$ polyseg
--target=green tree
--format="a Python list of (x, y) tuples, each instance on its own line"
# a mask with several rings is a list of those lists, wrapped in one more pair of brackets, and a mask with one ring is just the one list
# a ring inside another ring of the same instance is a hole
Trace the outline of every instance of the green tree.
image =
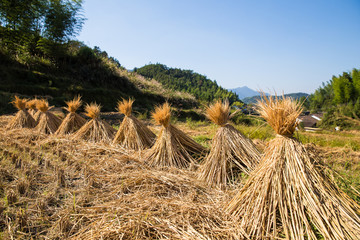
[(360, 119), (360, 74), (359, 69), (354, 68), (351, 73), (345, 72), (338, 76), (333, 76), (331, 81), (323, 85), (318, 89), (309, 97), (310, 109), (313, 111), (318, 111), (320, 110), (326, 112), (321, 123), (323, 127), (334, 125), (353, 127), (351, 124), (352, 120), (345, 123), (345, 119), (353, 118)]
[(39, 35), (42, 29), (43, 15), (44, 9), (46, 8), (46, 4), (44, 0), (2, 0), (0, 3), (0, 35), (1, 45), (5, 46), (9, 51), (15, 51), (23, 48), (29, 45), (33, 39), (35, 35)]
[(355, 103), (354, 105), (353, 112), (354, 110), (354, 115), (358, 120), (360, 117), (360, 96)]
[[(48, 40), (56, 44), (65, 42), (78, 34), (81, 29), (84, 19), (81, 14), (82, 6), (82, 0), (0, 0), (0, 45), (5, 49), (11, 52), (21, 52), (33, 54), (36, 48), (42, 49), (45, 46), (51, 46), (50, 42), (45, 42)], [(41, 40), (39, 46), (38, 45), (39, 40)]]
[(308, 101), (309, 99), (309, 106), (310, 110), (315, 112), (318, 111), (324, 111), (330, 107), (332, 106), (334, 95), (333, 87), (332, 86), (332, 82), (330, 81), (331, 82), (323, 83), (321, 88), (320, 86), (313, 94), (309, 96)]
[(82, 4), (82, 0), (63, 1), (59, 0), (50, 0), (44, 16), (45, 18), (45, 27), (44, 36), (56, 42), (63, 42), (70, 39), (78, 34), (81, 29), (84, 19), (81, 14)]
[(354, 87), (353, 85), (351, 76), (347, 73), (343, 73), (343, 75), (338, 77), (333, 76), (332, 80), (332, 84), (334, 92), (334, 102), (339, 104), (342, 103), (347, 103), (353, 99), (355, 91), (354, 92)]
[(360, 97), (360, 72), (359, 70), (354, 68), (351, 75), (352, 77), (353, 84), (355, 93), (355, 99), (359, 99)]
[(232, 103), (236, 101), (240, 101), (237, 95), (219, 86), (216, 82), (209, 79), (205, 76), (194, 72), (191, 70), (184, 70), (176, 68), (170, 68), (165, 65), (157, 63), (159, 64), (150, 64), (143, 67), (134, 69), (138, 73), (146, 77), (155, 79), (171, 89), (192, 93), (197, 99), (208, 102), (217, 99), (228, 99)]

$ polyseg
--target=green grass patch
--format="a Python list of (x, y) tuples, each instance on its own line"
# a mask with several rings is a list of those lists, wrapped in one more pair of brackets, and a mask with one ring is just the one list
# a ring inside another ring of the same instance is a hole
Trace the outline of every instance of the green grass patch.
[(211, 144), (212, 138), (208, 137), (210, 136), (204, 135), (197, 135), (199, 136), (195, 136), (193, 139), (198, 143), (202, 145), (207, 148), (210, 148)]
[(355, 134), (347, 133), (334, 134), (330, 132), (331, 133), (325, 133), (321, 132), (317, 133), (297, 132), (295, 135), (297, 139), (299, 139), (302, 143), (306, 144), (307, 143), (313, 143), (319, 146), (326, 147), (341, 147), (350, 149), (354, 151), (359, 151), (360, 149), (360, 137)]
[(270, 126), (266, 124), (261, 124), (263, 125), (256, 126), (240, 125), (236, 125), (235, 127), (248, 138), (253, 139), (269, 140), (275, 137), (275, 135), (276, 135), (274, 131)]

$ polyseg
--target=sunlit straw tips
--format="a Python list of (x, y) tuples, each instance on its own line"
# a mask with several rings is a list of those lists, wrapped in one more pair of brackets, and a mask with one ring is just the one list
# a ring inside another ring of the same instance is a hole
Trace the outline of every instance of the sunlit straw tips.
[(71, 113), (75, 113), (82, 104), (81, 97), (82, 96), (78, 96), (76, 97), (72, 100), (70, 101), (66, 101), (67, 107), (65, 107), (66, 110)]
[(302, 105), (300, 102), (292, 100), (290, 97), (286, 97), (270, 96), (262, 95), (261, 99), (257, 103), (257, 110), (259, 113), (268, 123), (275, 131), (278, 135), (291, 136), (294, 132), (296, 128), (297, 124), (297, 117), (301, 114), (302, 110)]
[(76, 110), (80, 107), (82, 103), (81, 98), (79, 95), (72, 100), (66, 102), (67, 106), (67, 107), (64, 108), (69, 112), (62, 122), (55, 134), (61, 135), (68, 134), (72, 133), (80, 129), (86, 122), (86, 120), (78, 114), (77, 115)]
[(37, 99), (34, 99), (27, 101), (26, 106), (28, 109), (32, 109), (35, 110), (36, 108), (36, 104), (38, 100)]
[(222, 126), (226, 124), (229, 121), (230, 117), (230, 106), (228, 101), (226, 99), (223, 103), (221, 100), (218, 100), (213, 104), (206, 108), (206, 114), (207, 118), (216, 124), (220, 126)]
[(45, 112), (49, 110), (49, 104), (47, 100), (41, 99), (42, 100), (38, 100), (36, 103), (36, 108), (42, 112)]
[(155, 110), (152, 114), (153, 119), (157, 122), (156, 123), (165, 127), (166, 127), (169, 125), (171, 114), (171, 108), (169, 104), (167, 102), (160, 106), (156, 106)]
[(30, 109), (29, 110), (29, 112), (33, 117), (34, 115), (35, 114), (37, 110), (36, 106), (38, 99), (34, 98), (36, 99), (34, 99), (27, 101), (26, 106), (26, 108)]
[(132, 112), (132, 106), (135, 100), (131, 99), (125, 100), (124, 98), (123, 100), (118, 102), (117, 108), (119, 112), (127, 116), (130, 116)]
[(16, 95), (14, 99), (11, 103), (19, 110), (24, 110), (26, 108), (27, 100), (28, 99), (22, 99), (17, 96)]
[(10, 103), (12, 103), (14, 107), (18, 109), (18, 111), (16, 114), (7, 125), (7, 129), (26, 128), (32, 128), (36, 126), (36, 122), (35, 121), (29, 112), (27, 111), (26, 106), (28, 101), (26, 99), (22, 99), (17, 96), (15, 96), (14, 100)]
[(92, 104), (87, 104), (85, 107), (85, 112), (86, 116), (91, 117), (89, 118), (95, 119), (99, 117), (100, 115), (101, 107), (100, 105), (95, 103), (90, 103)]

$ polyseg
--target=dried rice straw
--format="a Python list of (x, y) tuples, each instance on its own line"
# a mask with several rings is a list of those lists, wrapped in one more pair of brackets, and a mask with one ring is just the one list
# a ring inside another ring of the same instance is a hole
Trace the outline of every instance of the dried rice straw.
[(36, 126), (36, 122), (26, 109), (27, 100), (26, 99), (22, 99), (15, 95), (15, 99), (11, 102), (18, 110), (16, 114), (11, 120), (7, 126), (8, 129), (25, 128), (32, 128)]
[(115, 132), (115, 129), (107, 123), (107, 122), (100, 119), (100, 114), (101, 106), (95, 103), (90, 103), (92, 104), (87, 104), (85, 107), (86, 115), (92, 119), (85, 124), (75, 133), (73, 138), (76, 139), (82, 139), (94, 142), (104, 142), (109, 143), (113, 137)]
[(130, 99), (126, 100), (124, 99), (118, 102), (118, 111), (125, 115), (125, 116), (113, 141), (114, 144), (118, 144), (124, 148), (130, 150), (136, 150), (136, 151), (145, 149), (151, 147), (154, 142), (156, 135), (140, 121), (135, 117), (131, 114), (132, 110), (132, 105), (134, 100)]
[(33, 117), (34, 115), (37, 111), (36, 104), (38, 100), (39, 99), (34, 98), (36, 99), (34, 99), (27, 101), (26, 106), (26, 108), (30, 109), (28, 111)]
[(60, 118), (59, 118), (49, 111), (52, 107), (49, 107), (49, 103), (45, 100), (41, 100), (37, 100), (36, 104), (38, 111), (35, 115), (36, 117), (39, 112), (37, 125), (34, 130), (40, 133), (50, 134), (54, 134), (58, 128), (60, 126), (61, 122)]
[(67, 106), (67, 107), (63, 108), (69, 112), (62, 122), (55, 134), (57, 134), (61, 135), (73, 133), (81, 128), (86, 122), (86, 120), (78, 114), (77, 115), (76, 110), (80, 107), (82, 103), (81, 98), (79, 95), (72, 100), (66, 102)]
[(301, 104), (289, 98), (268, 97), (264, 96), (258, 103), (258, 109), (260, 113), (274, 129), (278, 135), (270, 142), (265, 150), (265, 154), (258, 166), (251, 174), (246, 184), (238, 193), (227, 206), (227, 212), (238, 218), (240, 228), (245, 230), (244, 238), (253, 239), (317, 239), (320, 235), (325, 239), (342, 240), (359, 239), (360, 233), (360, 219), (358, 215), (360, 207), (343, 192), (338, 187), (326, 174), (314, 165), (318, 160), (306, 150), (300, 142), (291, 136), (296, 128), (296, 119), (302, 111)]
[(211, 121), (220, 126), (212, 141), (212, 146), (210, 152), (199, 169), (199, 179), (205, 182), (209, 186), (214, 186), (225, 187), (230, 182), (234, 180), (241, 171), (247, 174), (257, 165), (260, 159), (260, 154), (251, 140), (247, 138), (239, 131), (230, 124), (228, 123), (232, 116), (237, 113), (230, 114), (230, 107), (228, 101), (222, 102), (219, 100), (207, 108), (207, 116)]
[[(167, 239), (178, 240), (191, 239), (234, 240), (239, 239), (238, 228), (228, 215), (217, 205), (229, 197), (227, 193), (216, 189), (208, 189), (195, 179), (194, 172), (189, 170), (170, 168), (159, 169), (150, 167), (137, 159), (126, 156), (116, 147), (106, 144), (89, 142), (81, 140), (72, 141), (69, 136), (48, 136), (25, 129), (9, 131), (0, 131), (0, 181), (4, 188), (17, 190), (23, 177), (30, 183), (25, 194), (17, 194), (18, 202), (7, 208), (1, 205), (11, 221), (0, 223), (11, 224), (11, 230), (5, 228), (2, 234), (3, 239), (82, 239), (86, 240), (105, 239)], [(26, 224), (17, 224), (19, 218), (15, 215), (19, 210), (28, 216)], [(21, 161), (21, 168), (13, 161), (14, 157)]]
[(171, 124), (170, 125), (170, 120), (171, 112), (169, 103), (165, 103), (161, 106), (156, 107), (155, 112), (151, 115), (158, 124), (162, 125), (162, 128), (153, 147), (145, 152), (144, 160), (149, 164), (153, 166), (172, 166), (180, 168), (185, 168), (189, 167), (191, 163), (196, 163), (192, 155), (198, 155), (202, 154), (205, 150), (201, 145), (197, 143), (183, 132)]

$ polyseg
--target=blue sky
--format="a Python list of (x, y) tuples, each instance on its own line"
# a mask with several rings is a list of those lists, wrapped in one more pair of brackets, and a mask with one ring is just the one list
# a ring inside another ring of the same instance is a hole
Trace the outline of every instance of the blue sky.
[(360, 0), (246, 0), (130, 0), (84, 0), (84, 13), (86, 20), (78, 39), (91, 47), (98, 46), (112, 56), (118, 59), (121, 64), (128, 69), (143, 66), (150, 63), (163, 63), (170, 67), (189, 69), (204, 75), (226, 88), (247, 86), (255, 90), (275, 91), (279, 93), (305, 92), (312, 93), (324, 82), (330, 80), (333, 75), (338, 75), (353, 68), (360, 68)]

